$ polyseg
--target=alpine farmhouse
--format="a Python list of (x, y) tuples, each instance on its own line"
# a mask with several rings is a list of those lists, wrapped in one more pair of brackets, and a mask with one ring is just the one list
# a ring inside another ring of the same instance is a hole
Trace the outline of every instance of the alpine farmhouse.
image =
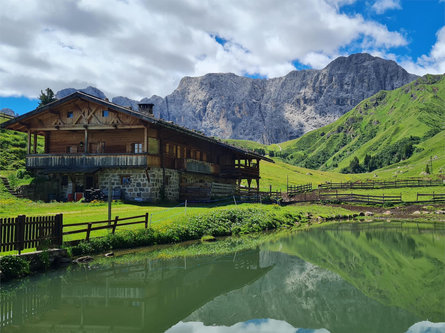
[[(233, 195), (242, 183), (254, 191), (259, 189), (259, 168), (260, 160), (273, 161), (258, 154), (240, 149), (193, 131), (154, 117), (152, 104), (140, 104), (138, 112), (81, 92), (76, 92), (70, 95), (48, 104), (2, 124), (2, 128), (27, 133), (27, 146), (26, 167), (38, 180), (32, 187), (29, 196), (34, 199), (63, 201), (80, 199), (87, 189), (100, 189), (105, 194), (111, 186), (114, 196), (127, 200), (150, 202), (165, 200), (174, 201), (186, 199), (207, 199)], [(44, 152), (38, 152), (37, 145), (38, 137), (44, 137)]]

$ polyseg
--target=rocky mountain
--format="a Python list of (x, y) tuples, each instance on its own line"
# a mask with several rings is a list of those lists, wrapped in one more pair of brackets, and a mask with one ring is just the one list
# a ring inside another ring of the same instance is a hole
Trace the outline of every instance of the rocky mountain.
[(67, 88), (61, 90), (56, 93), (56, 99), (60, 99), (69, 95), (77, 91), (80, 91), (94, 96), (102, 99), (106, 99), (107, 98), (105, 94), (100, 90), (94, 87), (90, 86), (87, 86), (89, 87), (83, 89)]
[(13, 110), (9, 108), (2, 108), (4, 109), (0, 109), (0, 113), (1, 113), (11, 116), (15, 116), (13, 117), (17, 116)]
[[(184, 77), (177, 88), (169, 95), (164, 98), (157, 96), (142, 99), (143, 102), (153, 103), (155, 116), (171, 121), (188, 128), (199, 130), (210, 136), (225, 138), (253, 140), (267, 144), (281, 142), (299, 137), (305, 133), (333, 122), (364, 99), (373, 95), (381, 90), (392, 90), (412, 81), (417, 77), (408, 73), (396, 63), (366, 54), (354, 54), (347, 57), (339, 57), (321, 70), (307, 70), (293, 71), (283, 77), (268, 79), (254, 79), (240, 76), (230, 73), (208, 74), (201, 77)], [(123, 106), (137, 107), (137, 102), (124, 97), (116, 97), (112, 101)], [(62, 96), (67, 89), (57, 93), (57, 97)], [(90, 89), (96, 89), (89, 87), (83, 91)]]

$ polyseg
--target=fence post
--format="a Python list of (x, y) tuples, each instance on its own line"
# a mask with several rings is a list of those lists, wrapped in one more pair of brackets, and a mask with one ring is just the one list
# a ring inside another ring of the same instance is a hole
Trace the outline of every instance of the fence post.
[(56, 232), (55, 231), (56, 242), (55, 246), (56, 245), (60, 247), (62, 245), (63, 241), (63, 214), (57, 214), (55, 217), (55, 226)]
[(117, 225), (119, 217), (120, 216), (116, 216), (114, 222), (112, 229), (112, 234), (115, 234), (115, 232)]
[(24, 215), (19, 215), (16, 220), (15, 231), (15, 249), (18, 250), (19, 256), (24, 247), (24, 233), (26, 216)]
[(86, 241), (89, 241), (90, 237), (91, 230), (92, 224), (92, 223), (88, 223), (87, 231), (86, 236)]
[(148, 213), (149, 212), (145, 213), (145, 229), (149, 228), (148, 227)]

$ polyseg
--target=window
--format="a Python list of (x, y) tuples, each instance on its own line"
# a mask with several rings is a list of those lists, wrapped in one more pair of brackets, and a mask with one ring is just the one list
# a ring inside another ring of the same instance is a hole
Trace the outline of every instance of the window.
[(67, 112), (67, 118), (73, 118), (73, 113), (74, 112), (71, 111)]
[(102, 113), (102, 117), (108, 117), (109, 115), (109, 111), (107, 110), (103, 110)]
[(71, 146), (67, 146), (66, 151), (66, 153), (77, 153), (78, 151), (77, 145), (69, 145)]
[(130, 185), (131, 183), (131, 177), (128, 175), (122, 175), (121, 178), (121, 184), (125, 186), (126, 185)]
[(132, 152), (135, 153), (142, 153), (143, 151), (143, 147), (142, 143), (133, 143), (132, 146)]
[(148, 145), (148, 150), (149, 154), (158, 155), (159, 153), (159, 140), (154, 138), (149, 138)]

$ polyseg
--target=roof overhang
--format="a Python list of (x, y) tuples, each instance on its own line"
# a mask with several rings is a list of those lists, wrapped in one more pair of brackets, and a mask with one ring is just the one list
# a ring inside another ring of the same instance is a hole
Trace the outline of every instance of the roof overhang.
[[(79, 91), (74, 92), (74, 93), (38, 108), (20, 116), (0, 124), (0, 128), (4, 128), (18, 131), (27, 132), (25, 130), (21, 130), (21, 128), (26, 128), (23, 122), (41, 114), (73, 100), (80, 99), (88, 102), (92, 102), (106, 107), (111, 110), (123, 113), (140, 119), (148, 123), (154, 124), (202, 140), (209, 142), (254, 159), (264, 160), (272, 163), (276, 163), (271, 159), (256, 153), (239, 148), (225, 143), (213, 138), (204, 135), (196, 131), (182, 127), (171, 122), (149, 116), (144, 114), (96, 97)], [(15, 124), (22, 124), (22, 126), (18, 128)]]

